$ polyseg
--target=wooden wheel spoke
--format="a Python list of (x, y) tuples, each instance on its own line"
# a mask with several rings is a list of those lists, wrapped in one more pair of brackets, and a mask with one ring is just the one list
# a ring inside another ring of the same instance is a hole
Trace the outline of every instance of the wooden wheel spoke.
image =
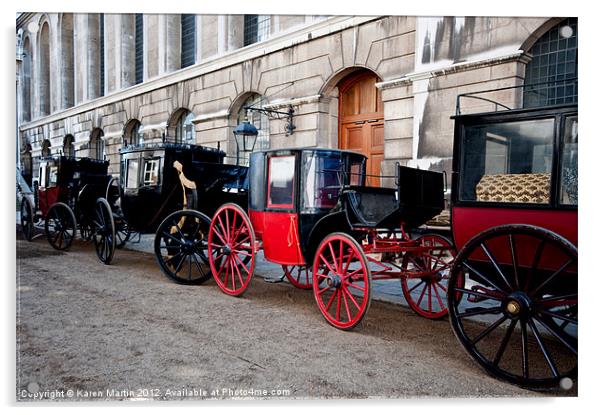
[(417, 288), (423, 284), (425, 284), (425, 282), (426, 281), (422, 280), (417, 284), (415, 285), (410, 289), (409, 288), (408, 293), (410, 293), (417, 289)]
[(356, 308), (357, 310), (361, 310), (361, 308), (357, 302), (354, 297), (348, 290), (346, 287), (343, 287), (343, 293), (348, 295), (350, 299)]
[(529, 366), (528, 361), (529, 363), (528, 352), (528, 335), (527, 326), (524, 320), (521, 320), (521, 350), (522, 372), (525, 379), (529, 379)]
[(559, 373), (557, 368), (548, 350), (543, 341), (535, 324), (529, 319), (528, 324), (539, 346), (540, 350), (541, 350), (548, 365), (551, 370), (554, 377), (558, 377)]
[(538, 286), (538, 287), (531, 291), (530, 295), (532, 296), (536, 296), (539, 291), (553, 280), (565, 270), (574, 262), (574, 258), (569, 258), (569, 260), (567, 261), (558, 269), (550, 276)]
[(331, 242), (328, 245), (330, 252), (332, 256), (332, 259), (335, 271), (332, 272), (337, 273), (339, 272), (339, 271), (337, 258), (335, 254), (334, 249)]
[(502, 301), (502, 298), (486, 293), (480, 292), (482, 291), (473, 290), (457, 287), (455, 287), (454, 290), (460, 292), (479, 297), (484, 298), (500, 301)]
[(542, 314), (565, 321), (572, 324), (578, 324), (577, 319), (572, 318), (555, 312), (553, 312), (546, 310), (539, 310), (539, 313)]
[(441, 309), (441, 310), (445, 309), (442, 299), (437, 289), (437, 285), (438, 283), (434, 284), (433, 285), (433, 289), (435, 293), (437, 300)]
[[(542, 319), (534, 315), (534, 319), (538, 321), (544, 328), (564, 345), (568, 349), (575, 355), (577, 355), (577, 349), (576, 345), (574, 345), (568, 340), (560, 333), (556, 330), (551, 327)], [(532, 327), (536, 324), (532, 323)]]
[(477, 344), (482, 339), (487, 336), (503, 323), (507, 318), (503, 315), (496, 321), (484, 330), (477, 335), (472, 341), (473, 346)]
[(322, 254), (320, 254), (320, 258), (322, 261), (333, 274), (336, 274), (336, 272), (331, 266)]
[(421, 293), (417, 302), (417, 303), (419, 306), (422, 302), (422, 300), (426, 291), (428, 287), (428, 283), (427, 285), (426, 283)]
[(502, 308), (500, 307), (486, 308), (479, 307), (475, 307), (477, 308), (466, 309), (471, 311), (465, 311), (456, 315), (460, 318), (464, 318), (472, 316), (488, 314), (497, 314), (502, 312)]
[(486, 256), (487, 256), (497, 272), (501, 278), (501, 279), (511, 291), (515, 289), (519, 287), (513, 287), (505, 275), (502, 271), (495, 257), (491, 251), (488, 248), (485, 241), (480, 245)]
[(517, 288), (521, 285), (519, 284), (518, 269), (518, 262), (516, 248), (514, 239), (512, 234), (508, 235), (511, 254), (513, 270), (514, 274), (514, 279), (515, 287)]
[(544, 249), (546, 241), (542, 239), (539, 243), (536, 249), (533, 259), (531, 268), (523, 289), (526, 293), (528, 290), (529, 285), (536, 271)]
[(488, 277), (486, 277), (480, 272), (473, 267), (469, 265), (465, 260), (461, 265), (468, 269), (471, 273), (472, 272), (489, 284), (493, 287), (499, 291), (503, 292), (504, 294), (508, 294), (507, 290), (502, 289), (496, 284), (491, 281)]
[(348, 303), (345, 291), (344, 289), (340, 289), (340, 290), (342, 294), (343, 301), (348, 320), (346, 321), (350, 322), (352, 319)]
[(518, 320), (512, 320), (509, 325), (507, 329), (503, 339), (498, 349), (494, 358), (493, 362), (492, 362), (494, 366), (498, 366), (505, 351), (512, 335)]

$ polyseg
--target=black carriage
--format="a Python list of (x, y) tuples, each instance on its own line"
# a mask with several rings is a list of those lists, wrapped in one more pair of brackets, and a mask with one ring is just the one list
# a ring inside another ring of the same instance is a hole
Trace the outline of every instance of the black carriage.
[(261, 249), (266, 260), (282, 265), (286, 276), (296, 287), (312, 289), (320, 311), (330, 324), (340, 329), (351, 329), (361, 322), (370, 305), (372, 279), (399, 279), (405, 296), (414, 310), (427, 318), (438, 318), (446, 315), (445, 287), (454, 252), (451, 242), (438, 235), (426, 235), (413, 240), (408, 232), (441, 212), (444, 207), (443, 174), (398, 166), (396, 188), (366, 187), (366, 156), (348, 151), (309, 148), (261, 151), (252, 154), (250, 160), (250, 192), (248, 205), (226, 204), (219, 208), (213, 217), (208, 239), (211, 271), (220, 289), (227, 294), (237, 296), (243, 294), (248, 287), (254, 271), (256, 254)]
[(577, 195), (577, 136), (578, 110), (575, 104), (472, 114), (455, 116), (455, 133), (451, 215), (455, 244), (459, 251), (451, 273), (448, 295), (449, 321), (457, 337), (470, 356), (492, 376), (529, 388), (570, 387), (577, 374)]
[(107, 198), (107, 190), (111, 177), (108, 173), (108, 162), (86, 158), (77, 158), (62, 156), (44, 157), (40, 163), (38, 182), (34, 183), (34, 192), (32, 197), (24, 196), (21, 201), (20, 218), (22, 231), (25, 239), (30, 241), (34, 238), (35, 230), (43, 227), (48, 242), (57, 250), (67, 250), (73, 244), (78, 228), (83, 239), (94, 241), (97, 254), (101, 260), (106, 261), (108, 253), (115, 249), (115, 225), (112, 218), (107, 212), (111, 211)]
[[(155, 234), (154, 249), (157, 260), (163, 272), (174, 281), (185, 284), (201, 283), (211, 277), (207, 267), (206, 240), (210, 220), (209, 216), (224, 202), (244, 203), (247, 199), (247, 167), (224, 164), (225, 153), (221, 150), (197, 145), (163, 143), (128, 146), (120, 150), (120, 179), (112, 183), (109, 200), (116, 200), (113, 215), (127, 223), (128, 231), (140, 234)], [(184, 262), (184, 257), (191, 262)]]

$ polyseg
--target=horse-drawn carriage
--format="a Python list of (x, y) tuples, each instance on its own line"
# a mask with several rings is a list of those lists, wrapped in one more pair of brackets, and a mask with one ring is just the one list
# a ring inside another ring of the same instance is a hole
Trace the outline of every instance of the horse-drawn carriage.
[(455, 137), (451, 211), (454, 242), (459, 251), (453, 266), (447, 295), (450, 321), (456, 335), (471, 357), (493, 376), (527, 387), (556, 387), (563, 378), (575, 378), (577, 369), (577, 194), (577, 104), (541, 108), (523, 109), (455, 116)]
[[(211, 277), (207, 267), (206, 238), (211, 216), (221, 203), (246, 201), (246, 179), (247, 167), (223, 164), (225, 153), (217, 149), (195, 145), (166, 143), (128, 146), (120, 150), (120, 178), (112, 182), (109, 199), (116, 200), (113, 215), (127, 223), (128, 231), (140, 234), (155, 234), (155, 253), (162, 271), (176, 282), (187, 284), (201, 283)], [(175, 243), (185, 240), (190, 244), (183, 248)], [(188, 213), (194, 216), (188, 221), (181, 219)]]
[(400, 279), (404, 295), (412, 308), (426, 317), (437, 318), (446, 314), (445, 298), (446, 282), (454, 252), (452, 244), (440, 235), (426, 235), (414, 240), (409, 237), (409, 229), (422, 224), (443, 210), (443, 174), (398, 166), (397, 188), (365, 187), (365, 156), (348, 151), (321, 149), (288, 149), (256, 152), (251, 155), (249, 179), (250, 188), (248, 205), (226, 204), (219, 208), (213, 217), (208, 238), (209, 261), (212, 273), (220, 289), (227, 294), (237, 296), (246, 292), (254, 271), (257, 252), (262, 248), (264, 258), (285, 267), (311, 267), (312, 288), (321, 313), (330, 324), (340, 329), (351, 329), (361, 321), (370, 306), (372, 279)]
[(85, 158), (77, 158), (62, 156), (44, 157), (40, 163), (38, 183), (36, 183), (32, 197), (24, 196), (21, 201), (20, 215), (21, 229), (26, 240), (31, 241), (37, 228), (44, 228), (46, 237), (51, 246), (58, 250), (67, 250), (72, 244), (78, 229), (85, 240), (93, 239), (97, 254), (102, 261), (106, 260), (108, 253), (114, 251), (116, 245), (115, 224), (111, 215), (111, 207), (107, 199), (107, 190), (111, 177), (107, 172), (109, 162)]

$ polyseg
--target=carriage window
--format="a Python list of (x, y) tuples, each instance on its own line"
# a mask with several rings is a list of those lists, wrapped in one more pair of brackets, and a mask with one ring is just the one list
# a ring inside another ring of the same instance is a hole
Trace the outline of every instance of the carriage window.
[(295, 156), (275, 156), (269, 158), (268, 183), (268, 208), (272, 207), (281, 208), (293, 208), (294, 186)]
[(488, 124), (466, 127), (462, 147), (464, 152), (463, 156), (460, 187), (460, 200), (488, 202), (549, 204), (554, 138), (554, 119), (535, 120)]
[(39, 186), (45, 189), (47, 181), (46, 174), (46, 166), (45, 164), (40, 166), (39, 175)]
[(350, 169), (350, 173), (349, 184), (352, 185), (362, 186), (364, 183), (364, 178), (365, 176), (363, 167), (364, 165), (363, 161), (361, 162), (352, 162)]
[(138, 173), (139, 159), (128, 159), (127, 162), (126, 188), (138, 188)]
[(158, 180), (159, 164), (160, 160), (158, 157), (157, 159), (145, 160), (144, 171), (144, 176), (143, 183), (145, 186), (154, 185), (158, 185)]
[(48, 181), (48, 187), (54, 187), (57, 185), (58, 179), (58, 166), (51, 166), (49, 170)]
[(334, 207), (337, 202), (341, 186), (340, 180), (344, 179), (342, 174), (343, 172), (343, 163), (339, 156), (334, 157), (326, 155), (310, 154), (305, 154), (303, 168), (305, 172), (305, 182), (303, 190), (303, 204), (304, 208), (317, 208), (317, 209)]
[(578, 197), (578, 154), (577, 150), (578, 146), (578, 116), (572, 116), (566, 118), (562, 144), (561, 167), (560, 194), (560, 203), (570, 205), (577, 205)]

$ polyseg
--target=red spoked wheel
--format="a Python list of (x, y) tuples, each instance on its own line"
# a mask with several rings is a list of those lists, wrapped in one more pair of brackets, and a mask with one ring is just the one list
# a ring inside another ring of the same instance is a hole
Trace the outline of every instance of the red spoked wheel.
[(428, 249), (422, 252), (409, 252), (405, 254), (402, 263), (402, 268), (405, 274), (401, 281), (402, 288), (405, 299), (412, 310), (423, 317), (431, 319), (439, 319), (444, 317), (448, 314), (447, 303), (447, 293), (451, 267), (457, 252), (451, 242), (445, 237), (435, 234), (421, 235), (417, 240), (421, 246)]
[(312, 276), (309, 267), (305, 266), (291, 266), (283, 265), (282, 267), (285, 275), (291, 284), (297, 288), (303, 289), (307, 290), (312, 289), (313, 285), (312, 280)]
[(254, 271), (255, 261), (255, 238), (251, 223), (246, 213), (236, 204), (227, 203), (219, 208), (212, 219), (208, 237), (209, 263), (214, 279), (221, 290), (228, 295), (241, 296), (247, 289)]
[(334, 233), (327, 236), (320, 244), (316, 252), (313, 267), (313, 290), (316, 301), (321, 312), (328, 323), (339, 329), (350, 330), (360, 323), (368, 310), (371, 302), (371, 275), (367, 259), (360, 245), (349, 235), (342, 233)]

